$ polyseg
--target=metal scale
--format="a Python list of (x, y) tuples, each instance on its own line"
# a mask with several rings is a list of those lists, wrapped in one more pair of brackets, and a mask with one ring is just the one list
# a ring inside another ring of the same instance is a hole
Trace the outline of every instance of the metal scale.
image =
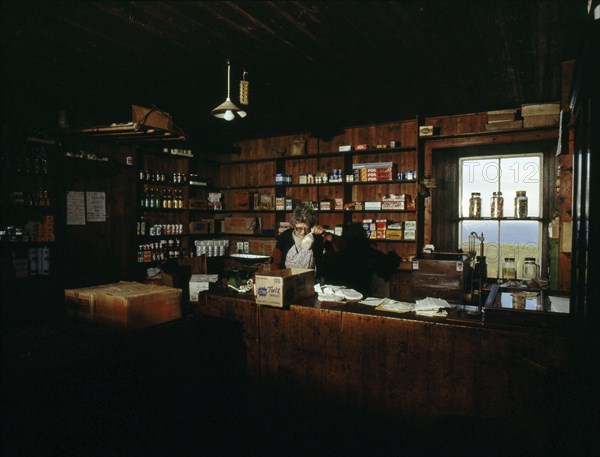
[[(472, 265), (471, 292), (472, 296), (476, 294), (478, 297), (478, 306), (481, 310), (481, 305), (482, 290), (484, 285), (487, 280), (487, 269), (486, 258), (484, 255), (484, 236), (482, 232), (480, 236), (475, 232), (471, 232), (468, 239), (469, 243), (469, 255)], [(477, 239), (480, 243), (480, 254), (477, 256), (476, 245)]]

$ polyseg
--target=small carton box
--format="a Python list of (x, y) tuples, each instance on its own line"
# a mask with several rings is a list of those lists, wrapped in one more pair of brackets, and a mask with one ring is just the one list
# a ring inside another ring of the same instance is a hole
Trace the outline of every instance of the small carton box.
[(211, 228), (212, 220), (210, 219), (203, 219), (196, 221), (191, 221), (189, 224), (189, 234), (208, 234), (211, 232)]
[(278, 211), (284, 211), (285, 209), (285, 197), (276, 197), (276, 205), (275, 209)]
[(275, 198), (274, 194), (270, 193), (254, 193), (254, 202), (253, 209), (258, 210), (269, 210), (269, 211), (274, 209), (274, 204)]
[(329, 211), (333, 209), (332, 206), (333, 206), (332, 203), (334, 203), (330, 200), (324, 200), (319, 203), (319, 210), (322, 211)]
[(239, 210), (247, 210), (251, 209), (250, 206), (251, 197), (249, 192), (235, 192), (235, 194), (234, 209)]
[(222, 230), (224, 233), (237, 234), (247, 234), (252, 235), (261, 233), (261, 223), (260, 218), (227, 217), (223, 218)]
[(415, 240), (416, 238), (416, 231), (411, 229), (412, 230), (405, 230), (404, 233), (404, 239), (407, 240)]
[(386, 239), (393, 240), (402, 240), (403, 238), (403, 230), (401, 229), (388, 229), (386, 232)]
[(416, 221), (405, 221), (404, 224), (404, 229), (407, 230), (416, 230)]
[(207, 199), (197, 198), (190, 198), (188, 202), (188, 208), (191, 209), (205, 210), (209, 208), (209, 203)]
[(314, 280), (315, 272), (311, 269), (307, 269), (287, 268), (289, 269), (277, 270), (255, 276), (255, 292), (257, 304), (282, 308), (288, 306), (292, 303), (315, 295), (314, 286)]
[(337, 198), (337, 196), (334, 200), (334, 210), (338, 211), (344, 209), (344, 203), (343, 198)]

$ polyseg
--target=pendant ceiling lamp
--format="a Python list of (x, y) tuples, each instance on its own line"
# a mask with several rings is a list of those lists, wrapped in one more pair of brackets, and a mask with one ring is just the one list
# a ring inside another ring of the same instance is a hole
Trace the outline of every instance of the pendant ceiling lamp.
[(248, 114), (241, 109), (231, 101), (230, 96), (230, 62), (231, 61), (227, 60), (227, 97), (225, 101), (210, 112), (215, 117), (229, 121), (233, 120), (236, 116), (242, 118), (243, 118)]

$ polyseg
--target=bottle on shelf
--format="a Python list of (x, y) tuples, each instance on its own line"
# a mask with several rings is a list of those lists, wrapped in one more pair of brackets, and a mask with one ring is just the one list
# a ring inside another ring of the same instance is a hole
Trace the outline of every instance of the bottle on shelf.
[(481, 218), (481, 205), (482, 201), (479, 192), (472, 192), (469, 202), (469, 218)]
[(504, 199), (501, 192), (493, 192), (493, 196), (491, 200), (491, 204), (490, 209), (492, 218), (503, 218)]
[(517, 271), (516, 267), (515, 258), (505, 258), (502, 269), (502, 276), (504, 280), (517, 280)]
[(528, 217), (528, 198), (525, 191), (521, 190), (516, 191), (516, 196), (514, 201), (515, 211), (514, 217), (523, 219)]

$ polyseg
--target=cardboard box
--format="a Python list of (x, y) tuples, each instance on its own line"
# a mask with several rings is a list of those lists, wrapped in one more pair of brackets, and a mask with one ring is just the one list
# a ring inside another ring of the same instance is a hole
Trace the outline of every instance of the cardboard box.
[(181, 318), (181, 289), (172, 288), (163, 286), (121, 281), (122, 282), (77, 289), (65, 289), (65, 301), (69, 316), (108, 326), (126, 329), (137, 329), (170, 321)]
[(94, 291), (103, 286), (92, 287), (77, 289), (67, 289), (64, 291), (65, 297), (65, 313), (68, 318), (90, 322), (94, 322)]
[(253, 218), (231, 217), (226, 217), (223, 219), (222, 230), (224, 233), (237, 234), (248, 234), (252, 235), (261, 233), (261, 222), (260, 218)]
[(311, 269), (305, 269), (287, 268), (289, 269), (277, 270), (255, 276), (255, 292), (257, 304), (282, 308), (288, 306), (292, 303), (315, 295), (314, 286), (314, 280), (315, 272)]

